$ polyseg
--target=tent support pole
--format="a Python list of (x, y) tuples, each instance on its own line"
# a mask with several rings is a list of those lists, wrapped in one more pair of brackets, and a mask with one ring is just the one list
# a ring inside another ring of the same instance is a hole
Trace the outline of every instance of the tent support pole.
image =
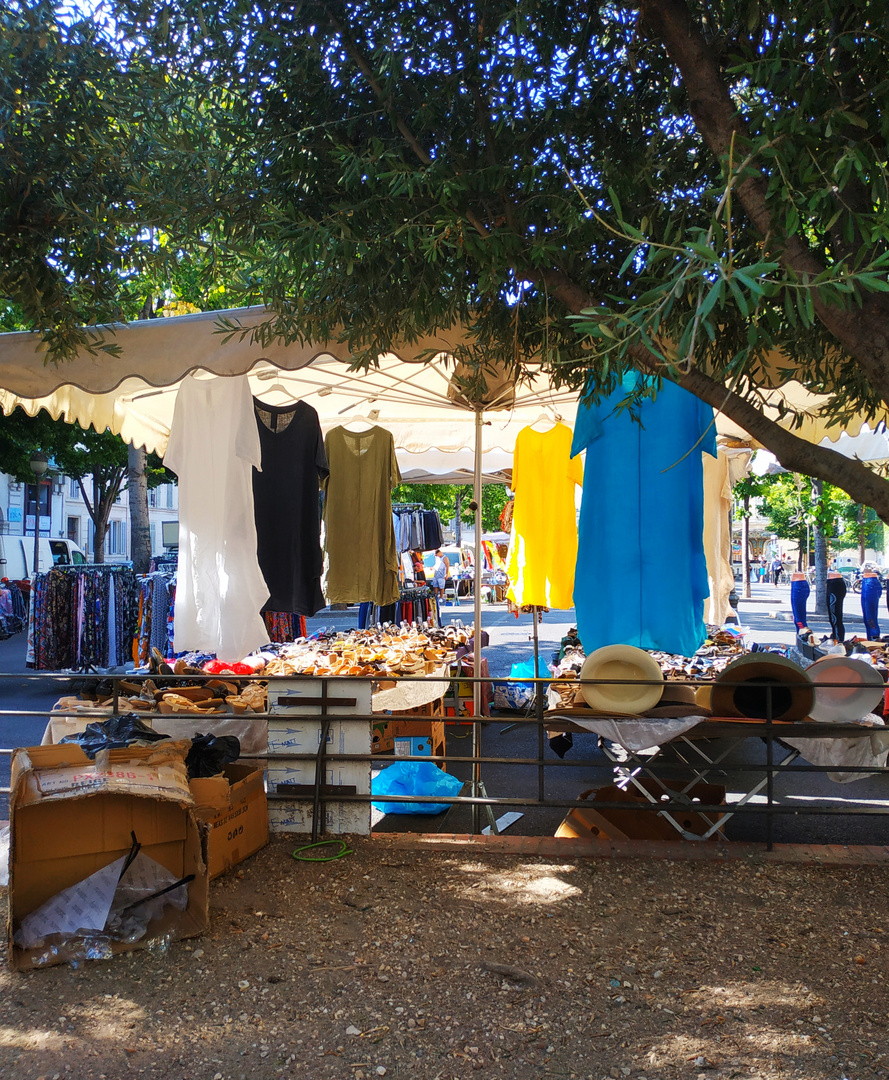
[[(480, 560), (482, 528), (482, 441), (483, 411), (478, 407), (475, 411), (474, 467), (473, 488), (475, 537), (473, 583), (474, 628), (473, 673), (474, 677), (473, 688), (473, 756), (476, 760), (472, 764), (472, 791), (477, 797), (482, 787), (480, 756), (481, 752), (481, 683), (477, 681), (480, 677), (482, 644), (481, 631), (481, 593)], [(474, 803), (471, 809), (472, 822), (471, 833), (476, 836), (480, 831), (480, 807)]]

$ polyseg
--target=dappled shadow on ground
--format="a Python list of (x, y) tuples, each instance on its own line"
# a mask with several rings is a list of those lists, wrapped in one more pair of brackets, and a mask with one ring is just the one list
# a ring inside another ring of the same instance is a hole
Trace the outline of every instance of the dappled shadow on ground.
[(0, 976), (0, 1074), (28, 1080), (58, 1073), (92, 1079), (126, 1076), (205, 1078), (303, 1076), (333, 1078), (502, 1076), (629, 1077), (828, 1078), (884, 1076), (882, 990), (889, 919), (883, 912), (888, 872), (880, 868), (847, 869), (727, 863), (617, 862), (406, 850), (387, 840), (354, 841), (355, 854), (326, 865), (297, 864), (290, 855), (298, 840), (277, 841), (211, 887), (212, 927), (204, 938), (174, 945), (164, 958), (141, 953), (103, 963)]

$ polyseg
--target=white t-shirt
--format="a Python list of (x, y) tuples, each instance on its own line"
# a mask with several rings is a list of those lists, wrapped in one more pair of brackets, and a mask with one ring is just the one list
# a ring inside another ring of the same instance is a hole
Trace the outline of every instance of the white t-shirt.
[(188, 375), (178, 390), (165, 464), (179, 477), (179, 558), (175, 605), (174, 650), (216, 653), (223, 660), (236, 661), (267, 642), (269, 636), (259, 610), (270, 597), (258, 563), (252, 487), (252, 468), (261, 466), (260, 441), (247, 377), (198, 379)]

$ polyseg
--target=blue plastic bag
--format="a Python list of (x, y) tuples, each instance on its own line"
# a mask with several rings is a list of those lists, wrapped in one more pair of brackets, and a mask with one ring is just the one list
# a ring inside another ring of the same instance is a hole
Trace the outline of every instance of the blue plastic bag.
[[(526, 660), (516, 663), (511, 666), (511, 678), (535, 678), (534, 663), (533, 655)], [(537, 665), (541, 666), (539, 660)]]
[[(372, 779), (371, 792), (373, 796), (387, 795), (456, 796), (462, 788), (464, 782), (452, 776), (431, 762), (408, 761), (404, 762), (394, 762)], [(450, 804), (424, 803), (387, 803), (374, 801), (372, 805), (383, 814), (439, 814), (449, 809)]]

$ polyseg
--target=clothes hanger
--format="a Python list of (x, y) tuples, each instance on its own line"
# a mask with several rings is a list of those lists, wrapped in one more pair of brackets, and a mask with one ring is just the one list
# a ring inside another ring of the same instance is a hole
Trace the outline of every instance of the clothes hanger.
[(292, 389), (289, 389), (280, 381), (281, 375), (280, 371), (272, 369), (267, 371), (260, 372), (257, 376), (259, 380), (264, 381), (278, 379), (271, 386), (261, 388), (261, 392), (263, 396), (272, 394), (277, 392), (292, 400), (294, 396)]
[(359, 423), (366, 426), (358, 429), (359, 432), (367, 430), (376, 425), (379, 418), (379, 410), (374, 409), (369, 411), (367, 415), (357, 414), (351, 417), (341, 425), (347, 430), (354, 430), (351, 426), (352, 424)]
[(543, 411), (529, 426), (536, 428), (541, 424), (545, 422), (548, 427), (553, 427), (560, 423), (562, 418), (556, 411), (551, 412)]

